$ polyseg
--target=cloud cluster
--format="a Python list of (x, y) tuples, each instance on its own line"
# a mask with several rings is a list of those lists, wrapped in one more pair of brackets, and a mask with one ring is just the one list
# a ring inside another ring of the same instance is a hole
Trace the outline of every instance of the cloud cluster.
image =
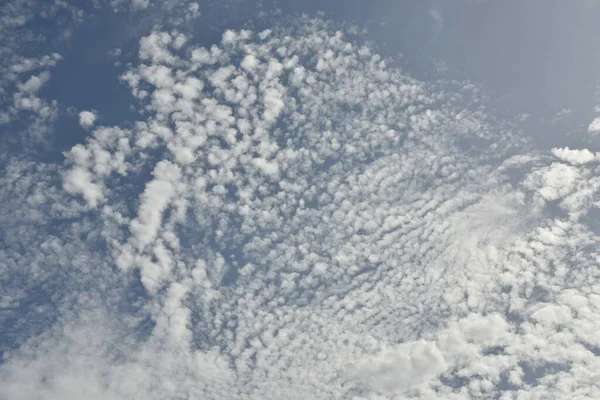
[[(6, 153), (5, 147), (17, 145), (23, 148), (26, 142), (47, 143), (48, 136), (59, 113), (58, 102), (40, 95), (40, 91), (45, 87), (51, 77), (51, 71), (62, 58), (57, 50), (58, 44), (68, 41), (73, 31), (84, 19), (85, 14), (78, 5), (63, 1), (40, 2), (33, 0), (10, 0), (0, 5), (0, 36), (4, 39), (0, 48), (0, 130), (11, 133), (3, 135), (3, 141), (0, 145), (0, 153)], [(50, 21), (57, 21), (51, 25), (56, 29), (51, 36), (48, 32), (44, 27), (50, 24)]]
[[(521, 398), (596, 398), (600, 393), (596, 385), (599, 317), (597, 230), (588, 221), (598, 204), (600, 180), (593, 175), (598, 155), (585, 149), (555, 148), (550, 155), (537, 154), (523, 137), (470, 103), (471, 87), (422, 83), (410, 77), (348, 33), (320, 20), (302, 18), (290, 27), (277, 26), (261, 32), (226, 30), (218, 44), (203, 48), (182, 32), (155, 30), (139, 41), (139, 61), (120, 77), (132, 90), (142, 119), (130, 127), (94, 126), (94, 114), (79, 115), (83, 125), (92, 129), (88, 139), (69, 150), (64, 165), (16, 163), (4, 186), (2, 202), (34, 218), (26, 225), (13, 215), (2, 215), (11, 234), (22, 228), (42, 250), (23, 251), (18, 243), (10, 243), (0, 260), (2, 276), (16, 279), (18, 268), (29, 263), (23, 274), (56, 283), (56, 320), (42, 333), (19, 345), (2, 359), (0, 383), (9, 399), (46, 398), (408, 399)], [(19, 85), (22, 93), (34, 93), (45, 77), (37, 75)], [(9, 308), (22, 307), (28, 294), (15, 292), (3, 300)]]

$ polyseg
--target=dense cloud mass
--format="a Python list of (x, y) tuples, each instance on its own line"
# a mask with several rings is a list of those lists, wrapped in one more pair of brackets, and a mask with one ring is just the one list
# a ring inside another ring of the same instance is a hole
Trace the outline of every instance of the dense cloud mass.
[[(137, 58), (118, 78), (131, 89), (138, 121), (105, 127), (95, 111), (81, 110), (74, 118), (90, 135), (68, 150), (60, 163), (4, 151), (0, 181), (0, 313), (0, 399), (340, 399), (599, 398), (600, 304), (598, 236), (599, 154), (586, 149), (556, 148), (547, 153), (536, 151), (524, 133), (488, 114), (475, 86), (458, 82), (419, 82), (358, 38), (356, 30), (301, 16), (292, 25), (276, 24), (267, 30), (225, 30), (219, 43), (204, 48), (182, 30), (155, 28), (139, 40)], [(60, 57), (57, 53), (17, 64), (24, 75), (0, 117), (7, 121), (27, 109), (35, 114), (32, 124), (50, 123), (56, 105), (38, 95)], [(150, 2), (134, 0), (130, 7), (144, 10)]]

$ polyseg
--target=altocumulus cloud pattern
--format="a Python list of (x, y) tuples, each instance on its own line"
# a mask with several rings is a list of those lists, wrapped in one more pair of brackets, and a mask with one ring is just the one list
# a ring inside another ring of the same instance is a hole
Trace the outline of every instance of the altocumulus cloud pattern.
[[(416, 79), (402, 70), (398, 61), (381, 55), (355, 25), (328, 21), (324, 15), (283, 17), (262, 8), (254, 26), (219, 27), (217, 38), (205, 46), (194, 36), (192, 27), (205, 7), (196, 3), (170, 2), (159, 5), (136, 1), (98, 3), (88, 11), (61, 1), (36, 9), (33, 1), (14, 1), (4, 6), (0, 32), (6, 42), (1, 49), (0, 302), (0, 399), (568, 399), (599, 398), (600, 312), (599, 227), (593, 222), (600, 206), (599, 154), (584, 148), (557, 147), (541, 151), (519, 127), (488, 112), (482, 92), (473, 82)], [(131, 33), (118, 51), (111, 51), (110, 78), (128, 90), (121, 106), (127, 115), (116, 121), (100, 109), (64, 106), (52, 97), (53, 70), (70, 61), (59, 50), (43, 53), (38, 42), (68, 52), (70, 42), (88, 18), (106, 18), (103, 12), (116, 17), (142, 13), (153, 22)], [(55, 23), (57, 42), (38, 36)]]

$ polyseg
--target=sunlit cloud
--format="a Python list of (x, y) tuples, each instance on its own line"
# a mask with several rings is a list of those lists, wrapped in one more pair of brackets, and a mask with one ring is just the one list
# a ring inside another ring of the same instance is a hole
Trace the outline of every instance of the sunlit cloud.
[[(113, 76), (132, 92), (128, 102), (138, 119), (107, 126), (102, 111), (80, 111), (75, 129), (87, 133), (57, 161), (4, 152), (5, 174), (0, 176), (0, 283), (9, 290), (0, 297), (2, 350), (0, 384), (7, 399), (175, 399), (357, 399), (594, 398), (599, 394), (596, 386), (600, 297), (597, 293), (598, 231), (589, 218), (599, 206), (598, 153), (586, 148), (557, 147), (542, 153), (521, 131), (482, 108), (478, 88), (471, 83), (416, 80), (343, 25), (303, 16), (285, 23), (272, 19), (267, 30), (223, 29), (219, 42), (205, 46), (179, 24), (157, 26), (138, 40), (135, 59)], [(13, 102), (3, 112), (16, 119), (27, 98), (37, 116), (58, 105), (43, 97), (59, 55), (14, 64)], [(108, 7), (153, 8), (152, 2), (112, 3)], [(444, 26), (440, 8), (430, 11), (439, 31)], [(21, 312), (31, 323), (17, 324)], [(189, 12), (201, 12), (192, 2)]]

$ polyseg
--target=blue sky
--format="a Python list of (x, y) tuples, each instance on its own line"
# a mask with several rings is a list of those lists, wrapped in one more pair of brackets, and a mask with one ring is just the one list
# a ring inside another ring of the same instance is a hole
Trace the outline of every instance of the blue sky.
[(67, 1), (12, 0), (0, 7), (0, 281), (0, 399), (471, 399), (598, 398), (600, 308), (598, 218), (600, 207), (597, 26), (600, 5), (594, 1), (556, 2), (530, 1), (278, 1), (96, 0), (84, 5)]

